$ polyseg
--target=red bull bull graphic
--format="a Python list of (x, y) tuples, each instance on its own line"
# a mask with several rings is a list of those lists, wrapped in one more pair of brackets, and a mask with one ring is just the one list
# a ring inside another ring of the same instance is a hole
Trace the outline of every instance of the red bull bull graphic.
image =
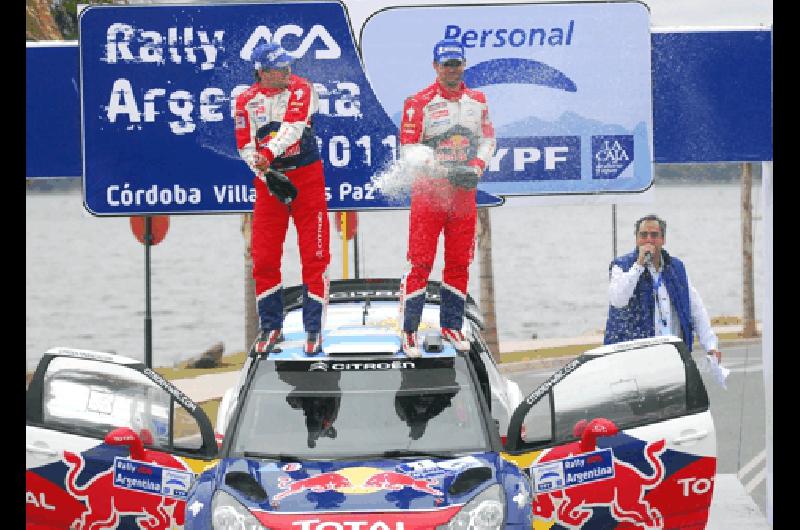
[[(185, 501), (148, 490), (155, 482), (154, 477), (168, 482), (178, 477), (165, 468), (181, 470), (181, 480), (186, 477), (188, 469), (180, 460), (168, 454), (145, 450), (145, 458), (152, 463), (117, 458), (114, 465), (80, 485), (77, 480), (86, 465), (83, 455), (64, 451), (63, 460), (68, 469), (64, 487), (71, 496), (85, 503), (85, 508), (74, 519), (70, 527), (74, 530), (94, 530), (102, 528), (117, 528), (123, 516), (135, 516), (135, 522), (141, 530), (165, 530), (184, 525)], [(116, 484), (120, 481), (129, 485), (121, 487)], [(179, 489), (173, 484), (168, 484), (175, 490)]]
[(398, 491), (408, 488), (414, 491), (436, 496), (443, 496), (442, 491), (432, 486), (439, 485), (439, 480), (434, 478), (416, 478), (407, 474), (364, 467), (344, 469), (334, 472), (321, 473), (312, 477), (296, 479), (287, 476), (283, 476), (278, 479), (278, 486), (282, 491), (274, 496), (273, 500), (279, 501), (291, 495), (308, 491), (319, 493), (329, 491), (335, 491), (347, 494), (363, 494), (372, 493), (383, 490)]
[(461, 134), (455, 134), (440, 141), (436, 147), (436, 159), (440, 162), (459, 162), (464, 163), (470, 159), (470, 149), (471, 143), (469, 137)]
[(439, 484), (438, 479), (431, 479), (427, 478), (417, 479), (409, 475), (395, 472), (382, 472), (374, 475), (367, 480), (364, 484), (365, 486), (387, 490), (398, 491), (407, 488), (420, 492), (442, 497), (443, 492), (431, 486)]
[(54, 528), (68, 528), (81, 514), (86, 507), (57, 484), (31, 471), (26, 471), (26, 522), (29, 524), (36, 521), (46, 521)]
[[(633, 466), (614, 457), (610, 449), (574, 458), (565, 458), (548, 466), (534, 466), (534, 473), (538, 472), (541, 482), (536, 484), (534, 503), (534, 516), (538, 519), (550, 520), (572, 528), (580, 528), (591, 518), (595, 507), (607, 507), (616, 521), (650, 529), (664, 529), (664, 518), (660, 510), (645, 499), (646, 495), (663, 481), (666, 475), (665, 468), (660, 456), (665, 450), (665, 439), (645, 445), (644, 456), (653, 471), (649, 474), (643, 473)], [(557, 487), (554, 478), (544, 476), (549, 473), (560, 478), (556, 470), (559, 463), (564, 466), (563, 483)], [(579, 441), (551, 453), (567, 450), (579, 451)], [(566, 467), (569, 462), (572, 470), (585, 466), (585, 471), (571, 473)], [(613, 460), (613, 466), (606, 466), (606, 452)], [(587, 461), (594, 456), (595, 463), (590, 466)], [(559, 456), (548, 453), (548, 459)]]
[(274, 496), (274, 501), (279, 501), (291, 495), (307, 491), (318, 493), (326, 491), (337, 491), (347, 487), (353, 486), (349, 479), (337, 472), (331, 472), (329, 473), (324, 473), (308, 478), (293, 480), (289, 477), (284, 476), (279, 478), (278, 485), (283, 491)]

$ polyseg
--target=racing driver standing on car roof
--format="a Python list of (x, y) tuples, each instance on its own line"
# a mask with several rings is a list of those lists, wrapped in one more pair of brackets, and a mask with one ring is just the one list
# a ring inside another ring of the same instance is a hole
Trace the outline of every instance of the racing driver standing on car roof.
[[(257, 307), (261, 331), (256, 343), (256, 351), (268, 353), (280, 339), (284, 313), (280, 267), (283, 247), (290, 215), (295, 223), (302, 266), (303, 296), (303, 323), (307, 336), (303, 351), (311, 356), (320, 350), (324, 312), (327, 304), (327, 268), (330, 260), (329, 245), (329, 227), (323, 168), (312, 124), (312, 116), (318, 107), (318, 95), (309, 81), (291, 73), (292, 56), (275, 43), (262, 43), (255, 47), (252, 56), (254, 62), (256, 82), (236, 98), (235, 137), (240, 155), (257, 176), (254, 180), (256, 192), (251, 243)], [(277, 175), (269, 170), (284, 172), (296, 196), (284, 197), (272, 184)]]
[(460, 350), (469, 350), (469, 344), (461, 330), (464, 316), (468, 279), (468, 268), (473, 258), (477, 216), (476, 197), (477, 183), (495, 151), (496, 142), (485, 96), (482, 92), (467, 88), (463, 80), (466, 59), (464, 47), (459, 41), (446, 39), (435, 44), (433, 51), (433, 67), (436, 73), (436, 82), (405, 100), (400, 131), (400, 158), (407, 156), (413, 146), (424, 145), (433, 149), (434, 163), (431, 171), (417, 175), (412, 185), (407, 259), (412, 267), (402, 281), (401, 334), (403, 352), (410, 356), (418, 356), (417, 332), (425, 300), (426, 287), (434, 260), (440, 232), (444, 232), (444, 267), (441, 288), (440, 322), (442, 337)]

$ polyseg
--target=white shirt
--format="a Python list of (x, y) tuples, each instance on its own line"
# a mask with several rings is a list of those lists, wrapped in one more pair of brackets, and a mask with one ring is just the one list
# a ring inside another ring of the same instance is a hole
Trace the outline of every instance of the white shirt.
[[(617, 265), (612, 266), (609, 290), (609, 302), (615, 307), (620, 309), (627, 306), (634, 293), (640, 274), (646, 269), (635, 262), (626, 273)], [(693, 286), (687, 272), (687, 281), (690, 298), (691, 313), (692, 323), (699, 342), (706, 352), (718, 349), (718, 340), (712, 328), (707, 312), (699, 295)], [(682, 337), (679, 320), (675, 306), (671, 301), (664, 282), (660, 283), (654, 302), (654, 327), (656, 335), (673, 335)], [(661, 271), (650, 264), (648, 268), (655, 284), (659, 279)]]

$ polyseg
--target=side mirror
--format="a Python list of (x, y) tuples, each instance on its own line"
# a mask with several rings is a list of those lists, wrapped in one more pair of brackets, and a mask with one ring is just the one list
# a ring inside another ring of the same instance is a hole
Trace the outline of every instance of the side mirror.
[(142, 440), (136, 432), (127, 427), (121, 427), (113, 430), (105, 436), (104, 441), (107, 445), (124, 446), (129, 447), (131, 458), (144, 461), (145, 457), (144, 445)]
[(596, 439), (602, 436), (615, 436), (619, 431), (613, 421), (603, 418), (596, 418), (586, 423), (584, 419), (575, 424), (574, 431), (575, 436), (580, 436), (581, 440), (580, 445), (581, 452), (588, 452), (596, 449)]

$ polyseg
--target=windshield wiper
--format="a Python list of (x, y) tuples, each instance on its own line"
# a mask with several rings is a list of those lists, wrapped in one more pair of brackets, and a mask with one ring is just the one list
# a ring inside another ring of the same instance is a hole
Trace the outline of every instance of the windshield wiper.
[(455, 452), (435, 451), (404, 449), (400, 449), (398, 450), (391, 450), (380, 453), (380, 456), (389, 458), (396, 457), (412, 457), (425, 456), (439, 458), (454, 458)]
[(295, 462), (300, 462), (306, 458), (295, 455), (280, 453), (276, 454), (256, 452), (250, 451), (245, 451), (243, 454), (245, 458), (253, 458), (275, 460)]

